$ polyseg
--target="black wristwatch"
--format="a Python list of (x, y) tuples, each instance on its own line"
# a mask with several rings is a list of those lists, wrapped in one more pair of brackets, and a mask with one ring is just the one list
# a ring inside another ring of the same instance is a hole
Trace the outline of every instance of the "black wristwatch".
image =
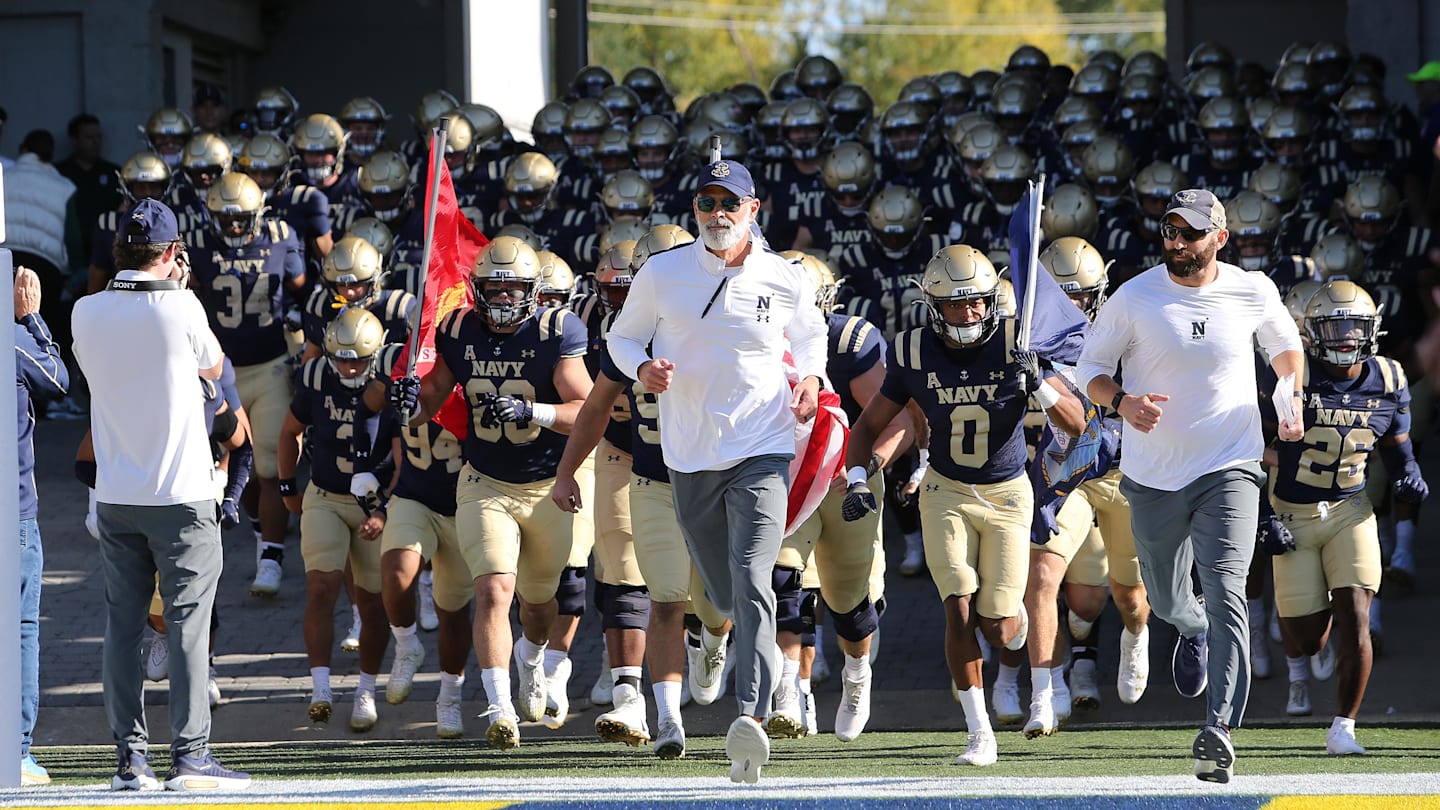
[(1110, 408), (1118, 414), (1120, 404), (1125, 396), (1128, 396), (1122, 389), (1111, 399)]
[(825, 381), (823, 377), (819, 375), (808, 375), (817, 379), (817, 390), (822, 391), (826, 390), (826, 385)]

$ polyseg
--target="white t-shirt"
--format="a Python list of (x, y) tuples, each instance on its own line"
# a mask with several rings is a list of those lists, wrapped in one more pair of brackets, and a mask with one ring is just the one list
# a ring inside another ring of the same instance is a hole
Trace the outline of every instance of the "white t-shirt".
[(1263, 450), (1254, 359), (1256, 341), (1271, 360), (1282, 351), (1302, 349), (1298, 331), (1270, 278), (1221, 262), (1215, 282), (1196, 288), (1177, 284), (1161, 264), (1122, 284), (1099, 311), (1085, 344), (1076, 374), (1082, 391), (1099, 375), (1114, 375), (1118, 363), (1126, 392), (1135, 395), (1168, 394), (1158, 426), (1147, 435), (1124, 425), (1121, 472), (1143, 486), (1175, 492), (1205, 474), (1261, 459)]
[[(96, 500), (103, 504), (161, 506), (212, 500), (215, 496), (214, 473), (198, 373), (219, 363), (223, 355), (198, 298), (186, 289), (144, 292), (108, 290), (78, 300), (73, 313), (74, 354), (89, 383), (92, 397), (91, 422), (97, 465)], [(121, 271), (116, 279), (146, 281), (155, 277), (139, 271)]]
[(782, 364), (787, 342), (800, 377), (825, 375), (828, 326), (815, 302), (816, 286), (806, 271), (756, 242), (740, 267), (726, 267), (697, 240), (690, 245), (653, 255), (635, 276), (625, 303), (607, 335), (608, 350), (619, 369), (629, 376), (652, 358), (668, 358), (675, 366), (671, 387), (658, 397), (661, 444), (668, 468), (681, 472), (729, 469), (745, 459), (767, 454), (795, 455), (795, 418), (789, 407), (792, 397)]

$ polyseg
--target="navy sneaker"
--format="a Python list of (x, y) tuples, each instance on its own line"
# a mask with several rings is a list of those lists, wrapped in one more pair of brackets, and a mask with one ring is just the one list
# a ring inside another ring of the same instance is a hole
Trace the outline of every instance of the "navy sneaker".
[(1199, 697), (1207, 688), (1208, 652), (1207, 634), (1202, 632), (1199, 636), (1192, 638), (1181, 636), (1177, 639), (1172, 661), (1173, 678), (1176, 689), (1183, 696), (1189, 698)]
[(111, 783), (111, 789), (116, 791), (125, 790), (159, 790), (159, 783), (154, 772), (148, 763), (146, 753), (133, 751), (120, 751), (118, 754), (119, 764)]
[(229, 789), (244, 789), (250, 785), (250, 776), (246, 773), (228, 770), (211, 754), (176, 757), (164, 783), (166, 790), (179, 791)]
[(1232, 775), (1235, 756), (1229, 733), (1224, 727), (1217, 724), (1203, 726), (1192, 744), (1192, 752), (1195, 759), (1195, 773), (1198, 779), (1209, 782), (1228, 783)]

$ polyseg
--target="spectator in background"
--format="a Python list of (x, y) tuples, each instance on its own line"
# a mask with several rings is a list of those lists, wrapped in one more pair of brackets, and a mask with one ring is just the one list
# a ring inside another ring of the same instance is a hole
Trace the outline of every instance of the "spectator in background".
[(99, 119), (90, 113), (82, 113), (70, 119), (67, 128), (71, 149), (70, 156), (55, 165), (59, 173), (75, 185), (74, 205), (77, 225), (66, 244), (68, 256), (75, 268), (71, 275), (83, 282), (88, 268), (87, 261), (91, 254), (91, 240), (98, 217), (103, 213), (116, 210), (122, 198), (117, 176), (119, 166), (103, 159), (103, 134)]
[(1415, 72), (1407, 75), (1407, 80), (1413, 84), (1416, 96), (1421, 128), (1419, 149), (1422, 157), (1427, 156), (1425, 163), (1429, 170), (1427, 188), (1429, 189), (1427, 211), (1428, 224), (1432, 227), (1440, 227), (1440, 61), (1429, 61)]
[(48, 772), (36, 762), (30, 750), (39, 704), (39, 614), (43, 550), (38, 524), (38, 503), (33, 472), (35, 464), (33, 433), (36, 420), (33, 400), (64, 397), (68, 384), (68, 374), (60, 356), (60, 347), (52, 338), (40, 313), (42, 294), (37, 274), (20, 266), (14, 277), (14, 336), (17, 391), (19, 500), (18, 527), (20, 550), (20, 588), (21, 782), (25, 785), (47, 784), (50, 780)]
[(230, 113), (222, 91), (217, 85), (207, 82), (196, 84), (192, 102), (192, 115), (197, 133), (206, 132), (224, 136), (229, 134), (229, 124)]

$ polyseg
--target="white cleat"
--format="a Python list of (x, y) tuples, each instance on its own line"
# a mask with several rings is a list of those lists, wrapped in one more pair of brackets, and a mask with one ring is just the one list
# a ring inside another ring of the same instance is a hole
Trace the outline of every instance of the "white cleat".
[(412, 646), (402, 648), (398, 643), (392, 664), (392, 668), (386, 684), (386, 697), (389, 704), (396, 705), (403, 704), (413, 691), (413, 679), (424, 661), (426, 654), (424, 646), (416, 640), (412, 639)]
[(613, 703), (613, 678), (608, 656), (608, 646), (602, 641), (602, 653), (599, 672), (596, 681), (589, 692), (590, 701), (593, 706), (607, 706)]
[(663, 760), (672, 760), (682, 758), (685, 753), (685, 735), (683, 726), (674, 719), (664, 721), (660, 726), (659, 733), (655, 740), (654, 751), (656, 756)]
[(1058, 722), (1055, 711), (1056, 698), (1053, 691), (1035, 693), (1032, 698), (1029, 718), (1022, 730), (1026, 739), (1034, 739), (1041, 736), (1052, 736), (1058, 728)]
[(822, 684), (828, 681), (831, 676), (831, 669), (821, 649), (817, 647), (814, 661), (812, 665), (811, 678), (813, 684)]
[(1326, 749), (1328, 754), (1334, 756), (1366, 755), (1366, 749), (1359, 744), (1353, 732), (1333, 725), (1327, 734)]
[(518, 673), (517, 706), (519, 718), (531, 722), (541, 720), (545, 715), (547, 686), (543, 666), (543, 661), (532, 666), (526, 663), (520, 655), (520, 646), (518, 641), (513, 648), (513, 656)]
[(458, 739), (464, 736), (463, 709), (461, 699), (449, 700), (441, 698), (436, 701), (436, 737), (442, 739)]
[(681, 687), (679, 702), (680, 707), (683, 708), (691, 704), (693, 699), (690, 687), (690, 678), (682, 672)]
[(903, 576), (915, 576), (923, 572), (926, 568), (925, 554), (924, 550), (923, 537), (920, 532), (905, 536), (906, 550), (899, 568), (900, 572)]
[(1252, 676), (1257, 679), (1269, 679), (1272, 674), (1272, 667), (1268, 641), (1263, 621), (1258, 625), (1251, 623), (1249, 630), (1249, 642)]
[(556, 665), (554, 672), (546, 674), (546, 703), (545, 714), (541, 721), (549, 728), (560, 729), (568, 718), (569, 701), (568, 696), (568, 683), (572, 670), (572, 660), (567, 656)]
[(433, 577), (430, 571), (422, 571), (418, 577), (417, 590), (418, 623), (421, 629), (428, 632), (436, 630), (440, 624), (433, 596)]
[(341, 650), (349, 652), (355, 652), (359, 650), (360, 646), (360, 637), (362, 629), (362, 624), (359, 612), (357, 607), (352, 607), (352, 621), (346, 635), (341, 642)]
[(958, 756), (956, 760), (956, 765), (987, 766), (995, 764), (998, 759), (997, 743), (993, 731), (987, 728), (967, 735), (967, 746), (965, 752)]
[(1278, 612), (1278, 610), (1272, 610), (1268, 627), (1269, 636), (1271, 641), (1276, 644), (1283, 644), (1283, 639)]
[(1337, 657), (1334, 645), (1334, 635), (1332, 631), (1331, 637), (1317, 654), (1309, 658), (1311, 672), (1316, 681), (1325, 681), (1333, 677), (1335, 671)]
[(1127, 629), (1122, 630), (1120, 641), (1120, 650), (1119, 671), (1117, 677), (1117, 689), (1121, 702), (1127, 704), (1134, 704), (1142, 697), (1148, 685), (1149, 665), (1149, 631), (1147, 625), (1138, 636), (1133, 634)]
[(484, 715), (492, 717), (486, 735), (487, 741), (491, 748), (499, 750), (510, 750), (520, 745), (520, 738), (517, 719), (513, 711), (492, 704)]
[(208, 670), (206, 687), (209, 706), (212, 710), (218, 707), (222, 699), (222, 695), (217, 681), (215, 668), (212, 665)]
[(686, 643), (688, 670), (688, 676), (692, 698), (697, 705), (709, 705), (719, 698), (723, 691), (727, 651), (724, 639), (714, 651), (706, 649), (703, 641), (697, 640), (687, 636)]
[(636, 747), (649, 743), (651, 739), (646, 719), (647, 706), (644, 696), (636, 689), (632, 687), (615, 690), (616, 704), (612, 710), (598, 717), (595, 724), (596, 733), (603, 742), (620, 742), (632, 747)]
[(1052, 681), (1053, 696), (1051, 701), (1056, 720), (1057, 727), (1070, 719), (1073, 709), (1072, 695), (1062, 676)]
[(364, 732), (371, 730), (378, 720), (378, 715), (374, 692), (368, 691), (357, 691), (355, 695), (350, 722), (351, 731)]
[(730, 725), (726, 739), (726, 753), (731, 762), (730, 778), (732, 782), (754, 784), (758, 783), (762, 766), (768, 762), (770, 747), (769, 739), (766, 733), (754, 719), (748, 716), (740, 716)]
[(250, 595), (261, 597), (273, 597), (278, 593), (282, 577), (282, 569), (279, 561), (263, 558), (258, 561), (255, 577), (250, 588)]
[(1308, 684), (1304, 681), (1292, 681), (1289, 686), (1289, 691), (1286, 709), (1287, 714), (1293, 716), (1309, 716), (1312, 712), (1312, 707), (1308, 691)]
[(1098, 710), (1101, 705), (1101, 697), (1095, 677), (1095, 662), (1087, 659), (1077, 659), (1072, 666), (1070, 674), (1070, 687), (1073, 709), (1091, 711)]
[(843, 679), (841, 701), (837, 711), (835, 722), (835, 735), (842, 742), (850, 742), (858, 738), (867, 725), (870, 714), (872, 671), (868, 667), (860, 680)]
[(818, 718), (815, 698), (813, 692), (807, 693), (802, 692), (800, 703), (802, 720), (806, 728), (807, 735), (818, 735)]
[(992, 706), (995, 712), (996, 722), (1002, 725), (1010, 725), (1020, 723), (1025, 717), (1019, 701), (1018, 684), (1014, 683), (1001, 684), (997, 682), (992, 690)]
[(767, 718), (765, 724), (765, 731), (773, 737), (796, 738), (804, 736), (807, 730), (801, 716), (799, 688), (793, 683), (788, 683), (782, 678), (775, 688), (773, 696), (774, 709)]
[(146, 678), (156, 682), (164, 680), (168, 677), (168, 644), (167, 635), (157, 633), (152, 636), (145, 664)]

